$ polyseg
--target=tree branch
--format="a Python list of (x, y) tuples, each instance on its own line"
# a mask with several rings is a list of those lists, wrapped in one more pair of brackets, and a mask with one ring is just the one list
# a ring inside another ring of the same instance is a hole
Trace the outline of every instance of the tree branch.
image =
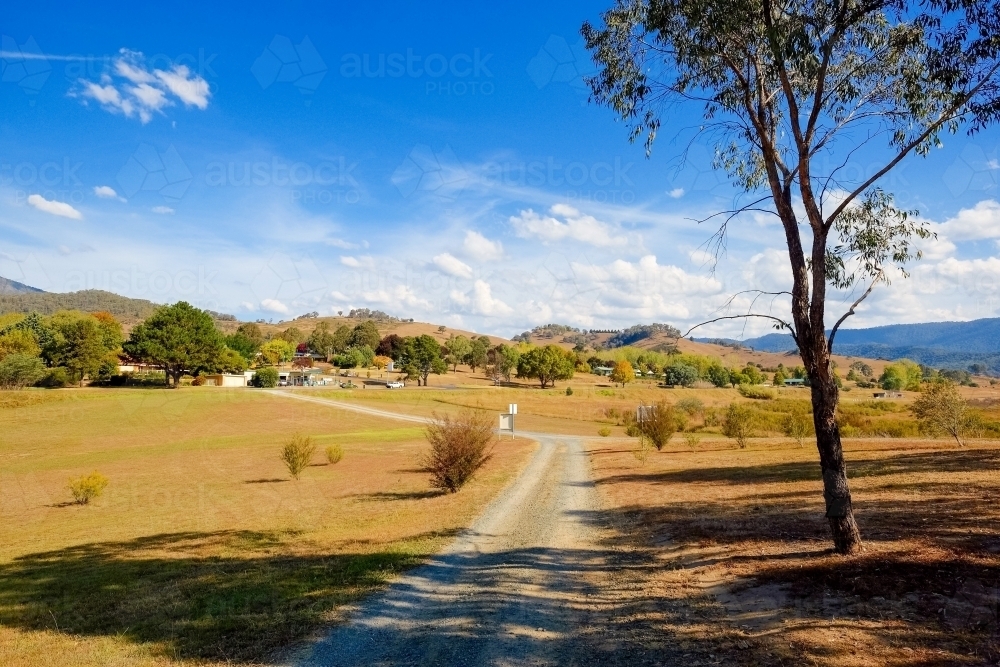
[(788, 329), (797, 346), (798, 344), (798, 337), (792, 325), (774, 316), (750, 313), (743, 315), (723, 316), (699, 323), (690, 328), (681, 338), (687, 338), (692, 331), (703, 326), (720, 321), (739, 319), (754, 317), (769, 319), (782, 325), (783, 328)]
[(880, 281), (877, 275), (868, 288), (858, 299), (854, 301), (849, 310), (840, 317), (833, 327), (828, 342), (828, 349), (832, 355), (834, 338), (842, 323), (849, 317), (855, 314), (856, 308), (862, 302), (870, 295), (876, 284)]

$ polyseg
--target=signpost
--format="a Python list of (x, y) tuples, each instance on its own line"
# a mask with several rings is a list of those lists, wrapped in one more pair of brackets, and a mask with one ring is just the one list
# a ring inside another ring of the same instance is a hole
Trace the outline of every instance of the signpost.
[(512, 440), (514, 437), (514, 417), (517, 413), (517, 404), (509, 404), (508, 413), (499, 414), (499, 434), (510, 433)]
[(649, 420), (652, 416), (652, 412), (654, 408), (652, 405), (648, 406), (641, 405), (637, 407), (636, 418), (637, 422), (641, 423)]

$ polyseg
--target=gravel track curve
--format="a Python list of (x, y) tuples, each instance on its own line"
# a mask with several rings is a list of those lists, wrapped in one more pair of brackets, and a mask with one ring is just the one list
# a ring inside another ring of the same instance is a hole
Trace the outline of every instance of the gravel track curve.
[[(287, 664), (305, 667), (416, 665), (451, 665), (476, 666), (597, 664), (608, 665), (647, 663), (648, 657), (638, 644), (631, 645), (625, 636), (609, 636), (608, 628), (620, 622), (618, 602), (624, 592), (617, 581), (622, 562), (606, 544), (598, 500), (583, 443), (580, 437), (524, 432), (540, 445), (523, 471), (452, 544), (425, 564), (396, 579), (386, 591), (362, 602), (348, 612), (345, 624), (335, 627)], [(430, 420), (332, 400), (275, 391), (277, 395), (388, 418), (425, 423)]]

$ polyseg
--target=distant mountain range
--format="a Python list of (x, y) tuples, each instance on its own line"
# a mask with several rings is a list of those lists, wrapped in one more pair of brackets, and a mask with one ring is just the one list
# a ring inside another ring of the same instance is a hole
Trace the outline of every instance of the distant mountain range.
[[(980, 364), (995, 374), (1000, 374), (1000, 318), (988, 318), (965, 322), (945, 322), (891, 325), (862, 329), (841, 329), (835, 337), (834, 352), (841, 355), (888, 359), (907, 358), (933, 367), (966, 369), (972, 364)], [(797, 349), (790, 335), (776, 333), (738, 342), (755, 350), (771, 352), (793, 351)], [(712, 339), (695, 339), (706, 343)]]

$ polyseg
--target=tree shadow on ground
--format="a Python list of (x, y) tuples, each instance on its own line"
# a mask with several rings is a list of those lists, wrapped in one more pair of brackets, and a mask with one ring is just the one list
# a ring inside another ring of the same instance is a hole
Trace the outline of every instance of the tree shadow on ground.
[[(246, 531), (228, 531), (211, 533), (172, 533), (123, 542), (97, 543), (23, 556), (0, 566), (0, 624), (30, 630), (55, 630), (72, 635), (122, 636), (138, 643), (154, 643), (165, 647), (166, 653), (177, 657), (234, 661), (259, 661), (321, 625), (334, 608), (380, 586), (388, 576), (417, 564), (421, 559), (411, 554), (392, 551), (327, 555), (296, 555), (294, 542), (286, 543), (287, 536)], [(220, 550), (240, 555), (216, 556)]]
[[(609, 484), (637, 482), (659, 484), (670, 484), (700, 482), (720, 482), (732, 484), (750, 484), (779, 483), (822, 480), (818, 462), (784, 462), (749, 466), (732, 466), (701, 468), (690, 468), (653, 472), (637, 472), (611, 476), (599, 480), (597, 484)], [(975, 450), (922, 452), (913, 454), (898, 454), (873, 460), (848, 461), (848, 476), (854, 479), (900, 474), (958, 472), (990, 470), (1000, 470), (1000, 451), (992, 449)]]
[[(0, 623), (14, 629), (55, 631), (69, 635), (115, 637), (156, 647), (154, 652), (181, 660), (219, 660), (234, 664), (287, 663), (288, 647), (297, 643), (338, 618), (337, 607), (379, 587), (388, 576), (418, 564), (421, 558), (391, 551), (332, 555), (296, 555), (285, 536), (267, 532), (168, 533), (124, 542), (90, 544), (21, 557), (0, 567)], [(490, 553), (471, 551), (435, 557), (405, 576), (365, 610), (375, 609), (382, 631), (364, 623), (374, 616), (364, 611), (360, 622), (340, 626), (316, 651), (330, 650), (322, 665), (417, 664), (491, 664), (507, 659), (549, 659), (555, 664), (647, 665), (681, 664), (722, 650), (733, 641), (724, 633), (703, 641), (684, 636), (678, 628), (702, 622), (711, 611), (700, 601), (686, 601), (674, 609), (653, 593), (633, 590), (634, 573), (645, 573), (650, 561), (610, 550), (523, 548)], [(220, 545), (242, 555), (218, 557)], [(460, 585), (473, 584), (477, 594), (465, 595)]]

